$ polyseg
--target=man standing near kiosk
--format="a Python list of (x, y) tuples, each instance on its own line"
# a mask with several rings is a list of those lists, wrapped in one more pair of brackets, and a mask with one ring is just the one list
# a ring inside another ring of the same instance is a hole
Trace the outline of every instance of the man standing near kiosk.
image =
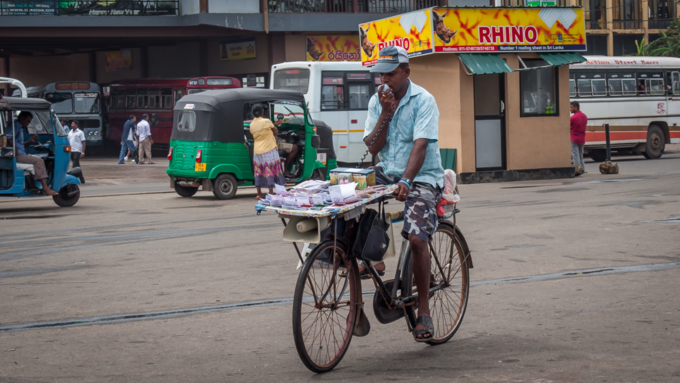
[[(428, 291), (430, 286), (430, 256), (427, 244), (437, 228), (438, 219), (435, 207), (441, 197), (444, 174), (438, 144), (438, 123), (439, 113), (434, 97), (424, 89), (409, 80), (410, 71), (407, 51), (402, 47), (390, 46), (380, 50), (378, 60), (371, 72), (380, 73), (381, 86), (369, 101), (368, 116), (365, 126), (364, 141), (372, 155), (379, 155), (381, 162), (373, 168), (376, 173), (376, 184), (398, 184), (395, 194), (397, 200), (405, 203), (402, 236), (409, 240), (413, 255), (413, 270), (418, 291)], [(434, 328), (429, 309), (429, 294), (419, 294), (417, 324), (413, 332), (414, 339), (419, 342), (429, 341), (434, 336)], [(385, 265), (382, 261), (374, 266), (377, 271), (384, 271)]]

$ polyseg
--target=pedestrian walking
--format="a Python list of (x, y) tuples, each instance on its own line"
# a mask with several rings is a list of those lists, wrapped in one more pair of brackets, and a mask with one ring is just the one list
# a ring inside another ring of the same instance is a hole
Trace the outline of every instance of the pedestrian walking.
[(153, 143), (150, 130), (150, 126), (148, 122), (149, 117), (148, 114), (143, 114), (142, 119), (137, 126), (137, 134), (139, 138), (139, 146), (140, 150), (139, 157), (139, 164), (143, 164), (147, 163), (145, 158), (148, 158), (148, 163), (153, 164), (151, 153), (151, 147)]
[(572, 101), (570, 104), (570, 112), (573, 114), (570, 119), (571, 137), (571, 148), (572, 164), (581, 167), (582, 172), (577, 171), (577, 176), (585, 172), (585, 167), (583, 155), (585, 140), (587, 121), (587, 116), (580, 111), (580, 104), (576, 101)]
[[(80, 159), (84, 158), (85, 153), (86, 143), (85, 137), (83, 131), (79, 129), (79, 123), (74, 120), (71, 123), (71, 128), (68, 134), (68, 137), (71, 148), (71, 154), (72, 168), (80, 167)], [(84, 185), (85, 181), (82, 173), (82, 167), (81, 172), (80, 180)]]
[[(128, 150), (132, 153), (134, 153), (135, 149), (134, 143), (128, 139), (131, 131), (135, 134), (136, 128), (136, 118), (134, 115), (130, 115), (128, 121), (125, 123), (121, 137), (121, 151), (120, 151), (118, 164), (124, 164), (125, 157)], [(139, 163), (139, 159), (135, 159), (136, 162)]]
[(252, 108), (252, 113), (254, 117), (249, 128), (250, 132), (254, 139), (253, 161), (254, 183), (257, 189), (257, 198), (266, 198), (262, 193), (261, 188), (265, 187), (269, 189), (269, 193), (273, 194), (274, 184), (285, 185), (285, 179), (282, 171), (277, 144), (275, 138), (278, 132), (277, 129), (269, 118), (263, 118), (264, 108), (259, 104), (255, 104)]

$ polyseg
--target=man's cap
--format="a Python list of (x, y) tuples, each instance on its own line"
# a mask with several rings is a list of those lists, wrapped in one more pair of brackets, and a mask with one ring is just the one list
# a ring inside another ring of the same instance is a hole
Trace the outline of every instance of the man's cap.
[(375, 73), (389, 73), (395, 70), (398, 66), (400, 64), (409, 62), (407, 51), (403, 47), (395, 46), (389, 46), (380, 50), (377, 64), (371, 68), (370, 72)]

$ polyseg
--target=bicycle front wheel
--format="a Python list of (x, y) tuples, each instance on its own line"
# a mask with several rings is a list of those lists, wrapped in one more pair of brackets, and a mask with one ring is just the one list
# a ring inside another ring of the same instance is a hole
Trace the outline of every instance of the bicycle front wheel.
[[(430, 314), (434, 325), (434, 333), (432, 339), (426, 343), (433, 345), (444, 343), (451, 339), (461, 325), (468, 301), (469, 289), (469, 269), (465, 257), (465, 249), (460, 239), (451, 225), (440, 222), (438, 227), (429, 244), (430, 258), (430, 287), (439, 285), (443, 282), (446, 287), (430, 294), (429, 303)], [(410, 248), (407, 254), (407, 268), (405, 272), (406, 296), (417, 294), (417, 290), (411, 264), (412, 258)], [(415, 326), (417, 304), (406, 307), (407, 314), (412, 326)]]
[(357, 316), (360, 299), (360, 291), (358, 269), (356, 262), (353, 257), (347, 264), (342, 258), (346, 251), (345, 246), (338, 242), (334, 252), (334, 241), (325, 241), (314, 248), (306, 260), (297, 282), (293, 305), (293, 330), (296, 348), (301, 360), (309, 370), (318, 373), (330, 371), (340, 362), (347, 350), (351, 341)]

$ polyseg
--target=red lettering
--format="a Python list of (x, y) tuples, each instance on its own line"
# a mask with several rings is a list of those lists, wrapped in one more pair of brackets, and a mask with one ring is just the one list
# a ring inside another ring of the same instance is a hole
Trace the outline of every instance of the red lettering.
[(503, 43), (504, 42), (503, 37), (503, 31), (502, 27), (491, 27), (491, 39), (493, 43), (497, 43), (499, 38), (500, 38), (500, 42)]
[(482, 44), (490, 44), (492, 43), (489, 34), (490, 36), (490, 28), (485, 26), (481, 26), (478, 28), (479, 34), (479, 42)]
[(524, 28), (521, 26), (517, 27), (513, 27), (512, 30), (512, 36), (511, 41), (514, 43), (523, 43), (524, 41), (524, 36), (523, 32)]
[(409, 38), (404, 38), (403, 47), (407, 52), (410, 50), (410, 43), (411, 43)]
[(524, 39), (525, 39), (527, 43), (531, 43), (532, 44), (536, 42), (538, 37), (538, 33), (536, 28), (533, 26), (527, 26), (524, 31)]

